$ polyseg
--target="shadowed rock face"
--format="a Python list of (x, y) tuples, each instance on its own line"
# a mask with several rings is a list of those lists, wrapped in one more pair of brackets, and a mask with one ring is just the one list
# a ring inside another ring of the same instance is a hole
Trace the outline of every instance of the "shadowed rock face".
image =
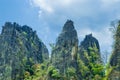
[(100, 50), (99, 43), (97, 39), (96, 38), (91, 35), (93, 34), (88, 34), (90, 35), (86, 35), (85, 39), (81, 42), (80, 48), (85, 48), (83, 49), (88, 50), (89, 47), (93, 47), (92, 48), (96, 46), (96, 47), (98, 50), (99, 52)]
[(88, 61), (89, 62), (87, 58), (85, 56), (84, 52), (86, 51), (88, 56), (91, 56), (90, 49), (91, 48), (96, 48), (97, 50), (96, 55), (100, 56), (99, 57), (98, 61), (101, 62), (100, 51), (99, 43), (97, 39), (96, 38), (91, 35), (93, 34), (88, 34), (90, 35), (86, 35), (86, 36), (82, 42), (81, 43), (79, 47), (80, 51), (79, 49), (80, 60), (81, 58), (86, 65)]
[(65, 75), (64, 74), (66, 71), (68, 67), (76, 67), (77, 65), (76, 61), (77, 59), (77, 53), (78, 49), (77, 51), (78, 45), (78, 40), (77, 33), (74, 27), (73, 22), (74, 21), (69, 20), (64, 24), (63, 29), (61, 33), (57, 39), (57, 41), (55, 45), (55, 49), (53, 49), (51, 57), (52, 57), (51, 62), (52, 60), (52, 64), (61, 72), (61, 74)]
[(49, 58), (48, 50), (47, 49), (45, 45), (41, 41), (36, 34), (36, 32), (31, 29), (33, 28), (29, 28), (31, 27), (25, 25), (23, 26), (18, 25), (17, 23), (13, 23), (13, 24), (9, 22), (6, 22), (4, 26), (3, 27), (2, 32), (0, 36), (0, 65), (3, 65), (1, 66), (0, 67), (0, 80), (22, 80), (22, 77), (19, 76), (23, 76), (23, 71), (25, 70), (25, 66), (23, 65), (27, 65), (30, 66), (36, 63), (41, 63), (45, 60)]
[(109, 61), (110, 64), (110, 68), (111, 66), (112, 70), (109, 76), (109, 80), (120, 80), (120, 22), (119, 22), (116, 32), (114, 36), (115, 40), (114, 47), (110, 60), (110, 63)]
[(114, 48), (110, 61), (111, 66), (119, 66), (120, 68), (120, 22), (117, 28), (117, 30), (115, 34), (115, 39)]
[[(92, 77), (94, 77), (93, 74), (94, 76), (94, 71), (93, 73), (92, 68), (94, 68), (94, 67), (90, 65), (92, 64), (93, 65), (97, 65), (98, 64), (102, 66), (103, 65), (100, 54), (100, 49), (98, 40), (94, 37), (93, 38), (92, 34), (88, 34), (90, 35), (86, 35), (84, 39), (81, 43), (79, 47), (79, 56), (82, 61), (87, 68), (89, 69), (88, 72), (89, 73), (86, 73), (85, 77), (84, 75), (82, 79), (87, 79), (88, 76), (89, 78), (89, 80), (92, 80)], [(104, 70), (101, 70), (101, 74), (105, 73), (104, 72)]]
[(56, 45), (64, 47), (62, 46), (68, 46), (69, 45), (73, 46), (77, 44), (78, 44), (78, 40), (77, 33), (75, 29), (72, 21), (70, 20), (68, 20), (64, 25), (63, 29), (61, 33), (57, 39)]

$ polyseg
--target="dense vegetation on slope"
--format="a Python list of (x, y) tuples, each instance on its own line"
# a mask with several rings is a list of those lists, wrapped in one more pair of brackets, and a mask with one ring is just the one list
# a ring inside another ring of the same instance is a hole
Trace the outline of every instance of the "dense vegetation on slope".
[(115, 40), (112, 54), (110, 60), (110, 62), (109, 65), (110, 63), (109, 68), (110, 72), (108, 76), (108, 79), (111, 80), (120, 80), (120, 21), (119, 21), (117, 26), (115, 30), (114, 37)]
[(91, 35), (93, 34), (88, 34), (90, 35), (86, 35), (85, 39), (81, 42), (81, 44), (79, 48), (80, 48), (79, 52), (79, 56), (80, 58), (83, 62), (87, 69), (85, 72), (88, 72), (82, 77), (86, 80), (95, 80), (93, 79), (97, 80), (101, 80), (104, 75), (104, 68), (102, 60), (101, 61), (100, 49), (98, 40)]
[(38, 37), (35, 31), (34, 31), (29, 27), (25, 25), (26, 26), (21, 26), (15, 23), (11, 24), (13, 23), (7, 22), (3, 27), (2, 32), (0, 36), (0, 44), (1, 42), (0, 49), (0, 80), (120, 80), (120, 48), (120, 22), (118, 25), (116, 29), (114, 37), (115, 39), (114, 45), (114, 49), (109, 62), (106, 67), (103, 63), (101, 56), (99, 43), (97, 39), (90, 34), (85, 36), (84, 40), (82, 41), (80, 45), (78, 39), (77, 35), (77, 31), (75, 30), (73, 21), (69, 20), (64, 24), (62, 31), (58, 37), (56, 43), (54, 44), (50, 44), (51, 48), (52, 46), (52, 51), (50, 59), (49, 56), (48, 51), (46, 47)]
[(48, 60), (49, 56), (48, 51), (46, 47), (41, 41), (36, 34), (36, 32), (34, 31), (29, 27), (25, 25), (26, 26), (21, 26), (15, 23), (6, 22), (4, 26), (3, 27), (2, 32), (0, 36), (0, 67), (0, 80), (21, 80), (25, 77), (24, 76), (25, 73), (29, 73), (31, 75), (35, 73), (31, 69), (34, 64), (42, 63), (44, 60)]
[(101, 80), (102, 78), (105, 74), (104, 70), (104, 66), (103, 66), (100, 54), (100, 49), (98, 41), (96, 38), (92, 37), (92, 34), (86, 36), (84, 40), (85, 41), (82, 41), (80, 46), (78, 48), (78, 39), (77, 34), (72, 21), (70, 20), (68, 20), (63, 27), (63, 29), (57, 40), (57, 41), (53, 49), (51, 58), (51, 62), (50, 64), (55, 67), (56, 71), (57, 69), (57, 74), (60, 74), (55, 76), (57, 77), (55, 78), (51, 76), (54, 74), (54, 70), (49, 79), (50, 80), (54, 79), (67, 80), (97, 80)]
[[(75, 29), (72, 21), (70, 20), (71, 21), (67, 21), (63, 27), (63, 29), (57, 40), (56, 45), (55, 43), (55, 47), (52, 51), (51, 60), (52, 65), (55, 66), (56, 69), (58, 69), (61, 76), (66, 76), (64, 77), (68, 76), (67, 73), (69, 69), (76, 69), (78, 65), (77, 64), (77, 58), (78, 40), (77, 33)], [(76, 73), (75, 71), (74, 73)]]

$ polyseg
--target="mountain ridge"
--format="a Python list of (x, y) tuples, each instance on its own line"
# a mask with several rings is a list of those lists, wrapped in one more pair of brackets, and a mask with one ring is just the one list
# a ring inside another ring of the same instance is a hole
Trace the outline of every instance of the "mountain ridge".
[(74, 22), (71, 20), (67, 20), (63, 26), (63, 28), (61, 32), (58, 36), (56, 41), (55, 44), (51, 44), (52, 49), (51, 56), (52, 57), (49, 57), (49, 53), (47, 48), (46, 46), (38, 36), (37, 37), (36, 31), (32, 30), (29, 26), (25, 25), (22, 26), (16, 23), (6, 22), (1, 32), (0, 37), (0, 44), (1, 42), (0, 49), (0, 80), (119, 80), (119, 67), (120, 69), (119, 60), (119, 34), (120, 32), (119, 27), (120, 29), (119, 24), (116, 30), (115, 37), (114, 51), (113, 52), (109, 62), (107, 66), (104, 65), (102, 60), (100, 48), (99, 41), (91, 34), (86, 35), (83, 41), (81, 41), (79, 46), (79, 41), (78, 37), (77, 32), (74, 26)]

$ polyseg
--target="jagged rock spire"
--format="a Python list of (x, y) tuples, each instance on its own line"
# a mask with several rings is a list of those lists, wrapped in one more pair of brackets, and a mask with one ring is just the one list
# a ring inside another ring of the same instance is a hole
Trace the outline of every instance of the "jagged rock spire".
[(93, 47), (92, 48), (96, 46), (96, 47), (98, 50), (99, 52), (100, 50), (100, 48), (98, 40), (94, 37), (93, 38), (92, 34), (87, 34), (89, 35), (86, 35), (84, 39), (81, 43), (80, 47), (86, 49), (84, 50), (88, 50), (89, 47)]
[(26, 66), (30, 66), (28, 67), (35, 65), (33, 64), (41, 63), (45, 60), (48, 60), (49, 56), (48, 50), (41, 40), (40, 40), (35, 32), (36, 31), (34, 31), (28, 26), (21, 26), (16, 23), (6, 22), (4, 26), (3, 25), (2, 33), (0, 35), (0, 67), (1, 65), (0, 70), (0, 80), (23, 80), (25, 68)]
[(74, 27), (73, 23), (74, 22), (70, 20), (66, 20), (68, 21), (64, 24), (63, 29), (61, 33), (57, 39), (56, 45), (60, 45), (58, 46), (62, 45), (60, 46), (66, 46), (71, 45), (72, 46), (78, 44), (78, 39), (77, 32)]
[(115, 42), (114, 43), (112, 55), (111, 55), (109, 63), (110, 65), (109, 69), (110, 67), (111, 71), (108, 76), (108, 80), (120, 80), (120, 21), (118, 21), (118, 25), (116, 29), (116, 31), (114, 35)]
[(73, 21), (71, 20), (66, 20), (68, 21), (64, 24), (63, 31), (70, 31), (74, 30), (74, 28)]
[(52, 56), (51, 54), (52, 59), (51, 60), (53, 65), (58, 69), (59, 69), (60, 72), (63, 76), (65, 72), (66, 74), (67, 68), (72, 67), (74, 67), (76, 70), (77, 64), (77, 53), (78, 49), (77, 51), (78, 47), (78, 38), (77, 33), (74, 27), (73, 23), (74, 22), (70, 20), (66, 20), (68, 21), (64, 24), (63, 29), (60, 35), (58, 36), (57, 41), (55, 45), (55, 48), (52, 52)]
[[(96, 59), (95, 63), (102, 63), (100, 52), (100, 48), (98, 40), (94, 37), (93, 38), (92, 34), (87, 34), (89, 35), (86, 35), (84, 39), (81, 43), (79, 47), (79, 52), (80, 58), (87, 66), (89, 63), (89, 61), (85, 55), (89, 55), (87, 56), (89, 57), (93, 55), (91, 52), (91, 49), (94, 51), (96, 56), (98, 56), (97, 61)], [(88, 53), (85, 53), (86, 52)]]

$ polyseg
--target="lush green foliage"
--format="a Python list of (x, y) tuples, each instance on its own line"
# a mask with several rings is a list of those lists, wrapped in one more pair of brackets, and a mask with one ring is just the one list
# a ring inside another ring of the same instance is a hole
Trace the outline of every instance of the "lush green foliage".
[[(47, 77), (47, 62), (45, 62), (41, 64), (35, 64), (30, 67), (29, 70), (24, 71), (24, 80), (45, 80)], [(32, 75), (31, 73), (32, 71)]]
[(82, 75), (85, 80), (90, 80), (88, 79), (93, 80), (100, 80), (104, 77), (105, 73), (104, 65), (102, 63), (100, 59), (100, 55), (98, 55), (98, 50), (95, 45), (93, 48), (91, 47), (90, 46), (88, 51), (89, 51), (88, 53), (85, 49), (84, 51), (84, 55), (87, 61), (87, 64), (86, 62), (84, 63), (85, 62), (79, 59), (81, 58), (78, 58), (79, 70), (81, 71), (79, 71)]
[[(60, 42), (57, 46), (53, 44), (49, 44), (52, 48), (54, 53), (50, 59), (48, 59), (49, 57), (48, 52), (45, 46), (36, 35), (36, 33), (30, 30), (33, 30), (25, 25), (22, 29), (21, 27), (16, 27), (16, 29), (14, 29), (16, 25), (9, 24), (13, 26), (14, 27), (9, 29), (11, 30), (3, 30), (2, 36), (0, 36), (0, 43), (1, 41), (0, 50), (1, 50), (0, 57), (1, 62), (0, 69), (0, 80), (120, 80), (120, 22), (119, 22), (114, 32), (114, 37), (115, 41), (114, 42), (113, 51), (109, 62), (105, 66), (102, 61), (100, 53), (99, 48), (96, 43), (95, 44), (93, 40), (93, 43), (89, 44), (89, 41), (88, 42), (89, 45), (86, 48), (86, 46), (78, 48), (78, 39), (76, 39), (77, 35), (72, 36), (74, 39), (70, 41), (71, 37), (71, 33), (67, 34), (65, 33), (60, 35), (64, 36), (65, 34), (65, 40), (64, 42), (63, 37), (60, 36)], [(65, 32), (67, 32), (68, 25), (66, 27), (64, 31)], [(9, 32), (12, 36), (13, 37), (6, 36), (4, 35), (9, 35)], [(75, 31), (72, 25), (73, 28), (69, 29)], [(97, 39), (91, 38), (95, 41)], [(87, 39), (88, 40), (90, 40), (88, 36)], [(81, 48), (81, 52), (78, 51)], [(68, 31), (68, 32), (72, 32), (70, 31)], [(69, 34), (70, 37), (68, 37)], [(68, 39), (68, 44), (67, 42)], [(8, 26), (8, 22), (7, 25)]]

